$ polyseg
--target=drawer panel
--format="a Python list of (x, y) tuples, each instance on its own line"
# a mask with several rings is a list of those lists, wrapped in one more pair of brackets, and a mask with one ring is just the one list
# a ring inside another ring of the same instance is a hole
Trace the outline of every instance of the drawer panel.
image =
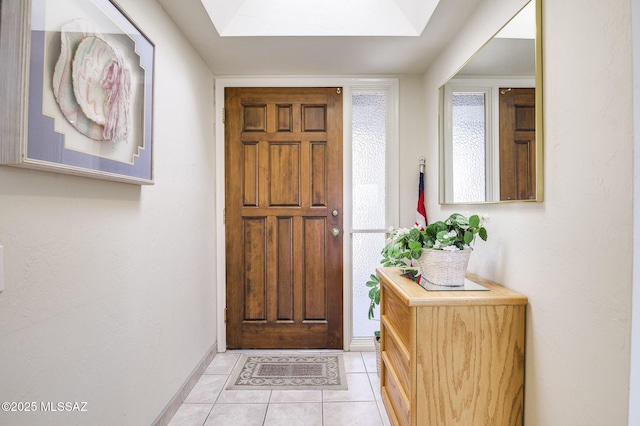
[(382, 382), (382, 390), (387, 396), (391, 405), (392, 410), (401, 425), (410, 425), (410, 400), (398, 384), (397, 376), (396, 376), (392, 365), (390, 365), (388, 357), (383, 356), (383, 361), (385, 364), (385, 373)]
[(389, 320), (397, 331), (400, 339), (405, 347), (410, 347), (409, 333), (411, 324), (410, 311), (409, 307), (404, 304), (400, 298), (387, 288), (383, 287), (383, 291), (381, 303), (383, 304), (381, 312), (388, 317)]
[(411, 384), (410, 377), (410, 367), (409, 352), (402, 344), (395, 333), (389, 331), (392, 329), (386, 328), (384, 349), (398, 377), (399, 384), (401, 385), (406, 395), (410, 395)]

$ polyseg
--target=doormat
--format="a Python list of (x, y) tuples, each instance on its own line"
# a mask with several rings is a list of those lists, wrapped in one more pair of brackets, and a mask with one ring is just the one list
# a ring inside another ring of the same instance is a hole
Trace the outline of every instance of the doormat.
[(275, 354), (253, 355), (242, 354), (231, 376), (226, 389), (241, 390), (329, 390), (347, 390), (347, 384), (342, 354)]

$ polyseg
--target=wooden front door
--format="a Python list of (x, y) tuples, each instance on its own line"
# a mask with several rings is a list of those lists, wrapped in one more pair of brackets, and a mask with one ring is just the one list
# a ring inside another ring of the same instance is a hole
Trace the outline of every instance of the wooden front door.
[(536, 165), (535, 88), (513, 88), (511, 89), (500, 89), (500, 160), (500, 200), (521, 200), (536, 199)]
[(338, 88), (227, 88), (225, 92), (226, 288), (227, 348), (343, 348), (342, 216), (342, 96)]

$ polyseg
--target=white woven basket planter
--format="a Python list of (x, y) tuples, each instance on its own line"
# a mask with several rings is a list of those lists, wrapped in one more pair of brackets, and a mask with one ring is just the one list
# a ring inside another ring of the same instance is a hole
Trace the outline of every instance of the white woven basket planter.
[(473, 249), (469, 248), (464, 250), (451, 251), (427, 249), (422, 249), (422, 254), (418, 261), (419, 266), (425, 279), (432, 284), (436, 285), (454, 287), (463, 286), (469, 258)]

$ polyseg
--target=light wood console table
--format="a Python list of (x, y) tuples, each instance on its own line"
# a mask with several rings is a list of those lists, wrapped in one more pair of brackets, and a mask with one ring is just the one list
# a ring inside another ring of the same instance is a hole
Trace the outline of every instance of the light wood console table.
[(493, 425), (523, 425), (525, 313), (527, 297), (471, 274), (466, 275), (468, 279), (488, 289), (488, 291), (427, 291), (409, 278), (403, 277), (401, 268), (378, 268), (377, 272), (381, 279), (381, 394), (392, 424), (417, 426), (434, 425)]

